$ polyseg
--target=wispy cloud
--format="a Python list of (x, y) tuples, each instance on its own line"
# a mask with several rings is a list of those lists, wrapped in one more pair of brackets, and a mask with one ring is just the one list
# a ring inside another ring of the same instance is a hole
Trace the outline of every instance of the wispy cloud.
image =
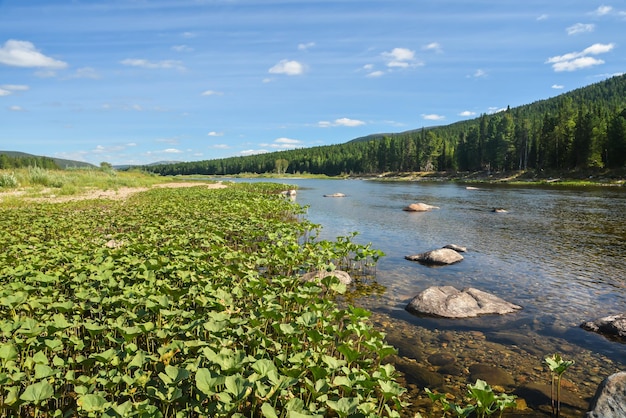
[(608, 14), (612, 12), (613, 8), (611, 6), (601, 5), (593, 12), (593, 14), (599, 16), (603, 16)]
[(220, 96), (224, 94), (221, 92), (216, 91), (212, 90), (206, 90), (200, 95), (205, 96)]
[(294, 148), (302, 144), (302, 141), (295, 139), (283, 137), (278, 138), (271, 143), (263, 143), (258, 145), (265, 148), (280, 149), (289, 149)]
[(271, 74), (284, 74), (289, 76), (300, 75), (305, 72), (305, 65), (297, 61), (284, 59), (279, 62), (267, 71)]
[(305, 51), (315, 46), (315, 43), (313, 42), (309, 42), (307, 43), (302, 43), (298, 44), (298, 50), (300, 50)]
[(471, 117), (476, 115), (476, 112), (466, 110), (466, 111), (461, 112), (460, 111), (459, 116), (466, 117)]
[(540, 14), (542, 15), (538, 16), (536, 20), (539, 21), (547, 20), (549, 16), (546, 14)]
[(565, 87), (562, 85), (555, 84), (550, 87), (553, 89), (562, 89)]
[(435, 53), (442, 53), (443, 51), (442, 47), (441, 46), (438, 42), (433, 42), (426, 45), (422, 48), (424, 50), (437, 52)]
[(14, 105), (7, 108), (11, 111), (16, 112), (23, 112), (26, 110), (20, 106), (16, 105)]
[(63, 69), (68, 67), (68, 63), (46, 56), (36, 49), (33, 43), (27, 41), (15, 40), (8, 40), (0, 49), (0, 64), (18, 67), (27, 67), (54, 69)]
[(172, 50), (178, 52), (191, 52), (195, 50), (193, 48), (186, 45), (176, 45), (171, 47)]
[(596, 29), (594, 24), (589, 24), (577, 23), (565, 29), (568, 35), (576, 35), (576, 34), (592, 32)]
[(609, 52), (616, 46), (612, 43), (608, 44), (601, 44), (597, 43), (579, 52), (573, 52), (550, 58), (545, 62), (551, 64), (555, 72), (569, 71), (573, 71), (598, 65), (604, 64), (603, 60), (595, 58), (589, 55), (597, 55)]
[(445, 118), (445, 116), (440, 115), (436, 114), (423, 114), (421, 115), (424, 120), (438, 121), (446, 119)]
[(68, 75), (67, 79), (99, 79), (101, 78), (97, 71), (94, 68), (90, 67), (82, 67), (82, 68), (75, 69), (77, 70), (72, 74)]
[(220, 137), (224, 135), (224, 134), (225, 133), (221, 132), (212, 131), (208, 133), (207, 136), (214, 137)]
[(318, 122), (318, 126), (323, 128), (332, 127), (342, 126), (347, 127), (355, 127), (365, 125), (364, 121), (346, 118), (340, 118), (332, 122), (326, 121), (322, 121)]
[(173, 60), (151, 61), (144, 59), (123, 59), (120, 63), (127, 66), (144, 68), (151, 69), (169, 69), (184, 70), (186, 69), (182, 62), (177, 60)]
[(0, 97), (3, 96), (7, 96), (12, 94), (17, 91), (24, 91), (29, 90), (29, 86), (25, 85), (0, 85)]
[(486, 77), (487, 76), (487, 72), (485, 70), (481, 69), (477, 69), (473, 74), (467, 76), (469, 79), (469, 77), (478, 78)]

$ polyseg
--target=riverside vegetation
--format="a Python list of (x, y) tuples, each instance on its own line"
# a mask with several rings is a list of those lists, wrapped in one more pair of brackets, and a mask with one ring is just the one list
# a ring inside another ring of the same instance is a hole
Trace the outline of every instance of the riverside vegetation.
[(361, 269), (381, 255), (379, 251), (352, 243), (348, 237), (333, 243), (316, 239), (317, 226), (299, 218), (303, 210), (278, 194), (279, 184), (233, 184), (226, 188), (151, 189), (122, 200), (97, 199), (59, 203), (4, 201), (0, 206), (0, 359), (0, 416), (65, 417), (69, 416), (152, 417), (234, 416), (293, 417), (316, 416), (398, 416), (406, 401), (394, 367), (382, 360), (397, 351), (368, 322), (368, 310), (339, 305), (334, 297), (346, 290), (333, 276), (320, 283), (302, 283), (299, 274), (316, 269)]

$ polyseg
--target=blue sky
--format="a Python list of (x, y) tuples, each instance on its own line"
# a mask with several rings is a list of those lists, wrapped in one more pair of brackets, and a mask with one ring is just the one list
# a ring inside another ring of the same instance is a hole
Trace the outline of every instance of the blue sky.
[(443, 125), (544, 99), (623, 73), (626, 67), (626, 1), (586, 1), (349, 0), (0, 0), (0, 148), (95, 163), (140, 164), (166, 160), (191, 161), (340, 143), (372, 133), (397, 132), (428, 126)]

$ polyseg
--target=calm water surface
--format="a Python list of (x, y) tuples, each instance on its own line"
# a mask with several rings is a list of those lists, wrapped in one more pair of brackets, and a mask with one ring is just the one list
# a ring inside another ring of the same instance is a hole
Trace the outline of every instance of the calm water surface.
[[(383, 312), (398, 320), (426, 327), (442, 329), (491, 331), (512, 330), (554, 338), (562, 343), (596, 351), (622, 364), (626, 364), (626, 346), (581, 329), (579, 325), (584, 321), (626, 311), (626, 187), (587, 188), (531, 187), (504, 185), (482, 185), (476, 190), (468, 190), (465, 185), (451, 183), (383, 182), (367, 180), (288, 179), (280, 182), (298, 185), (297, 203), (308, 206), (307, 219), (323, 226), (321, 238), (330, 239), (358, 232), (355, 242), (370, 243), (387, 254), (378, 264), (377, 282), (385, 287), (384, 294), (360, 299), (359, 303), (374, 311)], [(415, 317), (404, 310), (409, 300), (425, 288), (435, 285), (450, 285), (460, 288), (470, 286), (493, 293), (524, 308), (520, 313), (499, 317), (490, 316), (467, 320), (452, 320)], [(405, 260), (403, 256), (428, 251), (451, 243), (468, 247), (464, 261), (453, 265), (433, 268)], [(401, 209), (414, 201), (439, 206), (433, 211), (421, 213), (406, 212)], [(346, 193), (346, 198), (326, 198), (322, 195), (337, 192)], [(492, 213), (494, 207), (506, 208), (507, 213)]]

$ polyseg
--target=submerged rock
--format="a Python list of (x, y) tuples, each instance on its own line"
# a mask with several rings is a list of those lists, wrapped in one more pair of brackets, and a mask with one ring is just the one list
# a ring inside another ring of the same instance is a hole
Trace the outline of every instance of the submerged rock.
[(452, 286), (433, 286), (423, 291), (411, 300), (405, 310), (414, 313), (432, 315), (441, 317), (452, 318), (467, 318), (490, 314), (503, 314), (515, 312), (523, 308), (519, 306), (506, 301), (496, 296), (474, 288), (468, 288), (460, 291)]
[(406, 256), (405, 255), (405, 259), (412, 261), (417, 261), (425, 264), (436, 265), (446, 265), (455, 263), (460, 261), (464, 258), (459, 252), (449, 248), (442, 248), (419, 254)]
[(619, 340), (626, 343), (626, 313), (621, 314), (613, 315), (605, 317), (592, 321), (584, 322), (581, 326), (583, 329), (601, 334), (610, 338)]
[(454, 244), (450, 244), (446, 245), (442, 248), (451, 249), (458, 252), (467, 252), (467, 248), (465, 247)]
[(346, 195), (342, 193), (334, 193), (332, 194), (325, 194), (322, 196), (327, 197), (346, 197)]
[(439, 209), (439, 207), (430, 205), (423, 203), (413, 203), (403, 208), (404, 211), (415, 212), (422, 212), (429, 211), (433, 209)]
[(301, 276), (301, 280), (306, 281), (315, 281), (319, 282), (324, 278), (330, 276), (334, 276), (338, 278), (340, 282), (346, 285), (351, 284), (353, 280), (350, 275), (346, 272), (341, 270), (335, 270), (331, 271), (321, 270), (306, 273)]
[(596, 393), (590, 405), (590, 410), (586, 415), (587, 418), (621, 418), (626, 417), (626, 372), (618, 372), (606, 378), (598, 388)]

